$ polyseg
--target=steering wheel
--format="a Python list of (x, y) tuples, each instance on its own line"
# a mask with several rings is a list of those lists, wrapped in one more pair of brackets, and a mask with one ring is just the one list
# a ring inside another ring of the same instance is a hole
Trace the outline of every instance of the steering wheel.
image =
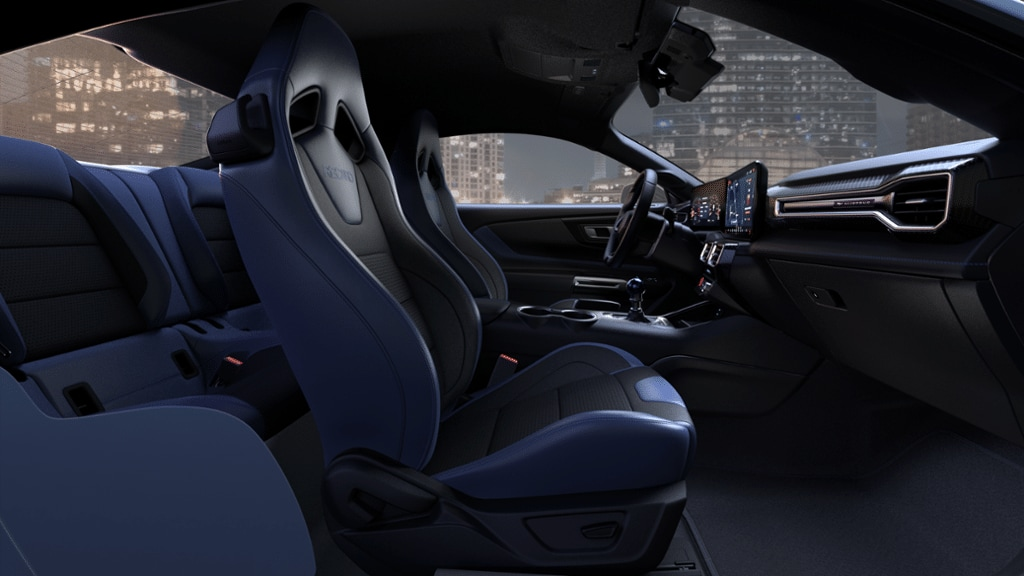
[(653, 169), (645, 169), (624, 195), (620, 210), (610, 233), (603, 258), (606, 264), (615, 267), (620, 266), (637, 245), (639, 236), (639, 230), (646, 219), (656, 190), (657, 174)]

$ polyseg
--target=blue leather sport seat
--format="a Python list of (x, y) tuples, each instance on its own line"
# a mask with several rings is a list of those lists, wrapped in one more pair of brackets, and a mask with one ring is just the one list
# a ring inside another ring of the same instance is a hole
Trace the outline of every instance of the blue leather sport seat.
[(667, 381), (624, 351), (604, 345), (581, 343), (559, 349), (502, 382), (480, 390), (469, 390), (480, 346), (480, 319), (472, 294), (451, 268), (411, 230), (398, 205), (391, 170), (370, 122), (354, 47), (338, 24), (322, 11), (300, 4), (286, 8), (272, 27), (234, 103), (217, 112), (207, 138), (213, 158), (221, 163), (226, 205), (242, 257), (313, 413), (326, 459), (323, 492), (329, 528), (336, 543), (368, 573), (431, 573), (438, 568), (637, 574), (657, 566), (677, 528), (685, 502), (685, 476), (694, 454), (695, 432), (683, 401)]
[(461, 278), (475, 297), (508, 300), (507, 281), (498, 262), (465, 226), (458, 214), (456, 204), (445, 177), (436, 118), (428, 110), (417, 110), (399, 135), (390, 160), (403, 213), (411, 226)]

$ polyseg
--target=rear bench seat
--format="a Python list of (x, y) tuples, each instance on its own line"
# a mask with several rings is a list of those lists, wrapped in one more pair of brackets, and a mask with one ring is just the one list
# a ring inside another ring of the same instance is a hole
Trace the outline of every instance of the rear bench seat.
[[(214, 316), (209, 320), (215, 331), (227, 325), (233, 329), (227, 339), (231, 346), (222, 347), (236, 356), (246, 355), (249, 366), (259, 364), (265, 371), (273, 365), (285, 364), (283, 350), (247, 273), (229, 222), (219, 176), (216, 172), (184, 167), (167, 167), (155, 171), (150, 175), (157, 184), (191, 275), (203, 286), (224, 285), (225, 302), (216, 301)], [(289, 398), (277, 397), (278, 415), (292, 421), (309, 408), (289, 367), (286, 375), (290, 378)], [(251, 344), (242, 350), (236, 348), (247, 340), (239, 331), (250, 335)], [(261, 337), (274, 345), (268, 349), (258, 345)], [(271, 391), (266, 387), (251, 387), (250, 391)], [(277, 385), (276, 390), (283, 392), (287, 388)]]
[[(89, 166), (90, 170), (113, 191), (126, 187), (132, 196), (125, 202), (136, 201), (154, 238), (162, 253), (188, 307), (168, 316), (196, 354), (209, 387), (228, 386), (227, 392), (252, 404), (260, 410), (269, 434), (275, 433), (307, 411), (308, 407), (246, 271), (228, 220), (218, 174), (213, 171), (182, 167), (172, 167), (146, 171)], [(226, 361), (227, 357), (245, 362), (241, 369)]]
[[(269, 437), (307, 409), (273, 332), (263, 318), (254, 292), (240, 297), (237, 279), (227, 282), (219, 266), (190, 264), (201, 247), (216, 262), (206, 237), (190, 235), (170, 208), (179, 196), (193, 205), (185, 176), (174, 186), (175, 177), (189, 172), (197, 186), (209, 188), (192, 196), (206, 198), (216, 207), (217, 174), (168, 169), (157, 174), (82, 165), (56, 149), (28, 141), (1, 138), (0, 149), (0, 364), (15, 376), (45, 413), (67, 417), (147, 405), (191, 405), (219, 409), (244, 420), (263, 437)], [(240, 368), (225, 356), (244, 361)]]

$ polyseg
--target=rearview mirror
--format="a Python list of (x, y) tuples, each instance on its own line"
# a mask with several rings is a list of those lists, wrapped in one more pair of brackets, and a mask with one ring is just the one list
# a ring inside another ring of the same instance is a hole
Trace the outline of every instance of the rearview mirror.
[(684, 102), (692, 100), (724, 69), (723, 65), (710, 57), (715, 51), (714, 43), (708, 34), (701, 30), (675, 20), (657, 52), (651, 58), (638, 62), (638, 74), (640, 90), (648, 106), (652, 108), (659, 104), (661, 91), (671, 98)]

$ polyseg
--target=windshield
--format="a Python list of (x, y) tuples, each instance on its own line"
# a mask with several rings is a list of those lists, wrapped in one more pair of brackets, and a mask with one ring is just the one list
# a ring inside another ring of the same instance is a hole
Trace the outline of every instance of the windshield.
[(117, 165), (171, 166), (184, 164), (207, 157), (206, 132), (215, 111), (227, 103), (229, 99), (136, 61), (111, 45), (84, 37), (72, 36), (9, 53), (0, 56), (0, 133), (7, 136), (37, 141), (57, 147), (80, 161)]
[(679, 19), (708, 33), (716, 46), (714, 58), (725, 66), (724, 71), (692, 102), (680, 102), (664, 96), (655, 108), (649, 108), (637, 90), (613, 120), (618, 129), (704, 181), (724, 177), (755, 159), (767, 165), (770, 184), (798, 171), (865, 158), (988, 137), (986, 133), (928, 104), (909, 104), (891, 98), (861, 82), (832, 61), (816, 53), (737, 22), (687, 7), (681, 9)]

